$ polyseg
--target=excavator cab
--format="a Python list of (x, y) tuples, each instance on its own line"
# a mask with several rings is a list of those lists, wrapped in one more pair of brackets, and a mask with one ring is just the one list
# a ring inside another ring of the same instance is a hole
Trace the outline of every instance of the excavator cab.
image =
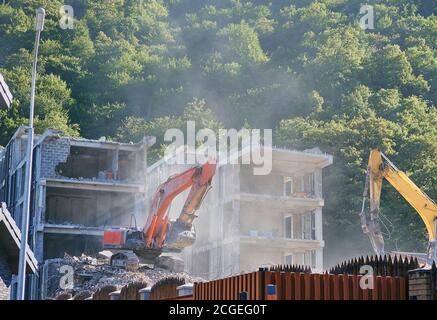
[(137, 256), (137, 263), (140, 261), (147, 264), (153, 264), (154, 260), (162, 253), (162, 249), (156, 248), (148, 248), (145, 244), (142, 230), (131, 228), (115, 228), (111, 229), (104, 230), (103, 247), (104, 249), (113, 252), (113, 256), (111, 256), (111, 265), (122, 267), (128, 263), (135, 264), (135, 259), (132, 258), (132, 253)]

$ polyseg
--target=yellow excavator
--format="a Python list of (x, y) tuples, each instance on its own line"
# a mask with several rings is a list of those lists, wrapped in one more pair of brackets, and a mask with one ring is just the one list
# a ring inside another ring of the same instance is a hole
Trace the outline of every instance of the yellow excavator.
[[(437, 255), (437, 243), (436, 239), (437, 227), (437, 204), (426, 194), (403, 172), (398, 169), (381, 151), (374, 149), (370, 154), (368, 163), (365, 187), (363, 195), (363, 201), (360, 215), (362, 229), (369, 237), (373, 248), (376, 254), (381, 255), (385, 255), (384, 246), (384, 239), (380, 224), (380, 201), (383, 179), (384, 177), (402, 196), (417, 212), (425, 224), (429, 237), (429, 241), (427, 255), (427, 264), (432, 264)], [(370, 210), (369, 214), (365, 213), (366, 200), (369, 196)]]

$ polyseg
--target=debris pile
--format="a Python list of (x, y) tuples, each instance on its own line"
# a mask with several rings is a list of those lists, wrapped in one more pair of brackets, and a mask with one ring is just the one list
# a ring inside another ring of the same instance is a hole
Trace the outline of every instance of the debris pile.
[(167, 255), (162, 255), (156, 258), (155, 266), (159, 267), (160, 268), (171, 270), (178, 273), (183, 272), (184, 268), (184, 263), (183, 259), (175, 257), (165, 256)]
[[(124, 286), (134, 283), (146, 283), (150, 287), (162, 279), (170, 277), (176, 277), (184, 279), (186, 283), (202, 282), (204, 280), (200, 278), (194, 278), (185, 273), (177, 273), (161, 268), (153, 268), (143, 265), (135, 272), (112, 266), (109, 265), (109, 260), (104, 258), (100, 254), (98, 258), (88, 256), (83, 254), (79, 257), (71, 256), (65, 253), (64, 258), (52, 259), (46, 261), (47, 278), (46, 285), (46, 298), (57, 297), (63, 293), (65, 298), (69, 293), (73, 296), (81, 292), (89, 292), (94, 293), (100, 289), (110, 286), (119, 290)], [(73, 271), (72, 275), (69, 274)]]

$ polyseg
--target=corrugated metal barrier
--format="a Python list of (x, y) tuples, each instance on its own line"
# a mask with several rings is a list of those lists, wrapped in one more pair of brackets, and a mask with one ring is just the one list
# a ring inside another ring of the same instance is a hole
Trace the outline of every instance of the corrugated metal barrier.
[(262, 300), (264, 296), (262, 290), (264, 283), (263, 279), (264, 271), (259, 271), (257, 272), (249, 273), (203, 283), (194, 283), (193, 296), (194, 300), (238, 300), (240, 292), (244, 291), (248, 292), (248, 300)]
[[(407, 287), (405, 277), (373, 276), (373, 289), (362, 289), (360, 286), (360, 279), (364, 276), (358, 275), (343, 275), (319, 274), (267, 271), (258, 271), (251, 273), (235, 276), (203, 283), (195, 283), (193, 290), (193, 300), (238, 300), (240, 292), (244, 291), (247, 292), (247, 300), (254, 300), (271, 299), (278, 300), (407, 300)], [(275, 285), (274, 294), (266, 291), (267, 285)]]
[(177, 288), (179, 286), (185, 283), (185, 280), (181, 278), (170, 277), (159, 280), (151, 289), (150, 300), (154, 300), (169, 299), (178, 295)]

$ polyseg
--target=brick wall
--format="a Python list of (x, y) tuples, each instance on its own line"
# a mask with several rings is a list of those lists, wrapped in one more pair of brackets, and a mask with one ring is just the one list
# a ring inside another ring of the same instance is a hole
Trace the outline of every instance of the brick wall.
[(0, 300), (9, 300), (9, 289), (12, 275), (11, 274), (8, 263), (7, 262), (5, 257), (6, 255), (3, 251), (3, 250), (0, 246)]
[(66, 162), (68, 156), (70, 152), (70, 144), (68, 139), (64, 138), (60, 138), (43, 143), (41, 151), (41, 178), (51, 178), (56, 177), (55, 169), (58, 164), (62, 162)]

